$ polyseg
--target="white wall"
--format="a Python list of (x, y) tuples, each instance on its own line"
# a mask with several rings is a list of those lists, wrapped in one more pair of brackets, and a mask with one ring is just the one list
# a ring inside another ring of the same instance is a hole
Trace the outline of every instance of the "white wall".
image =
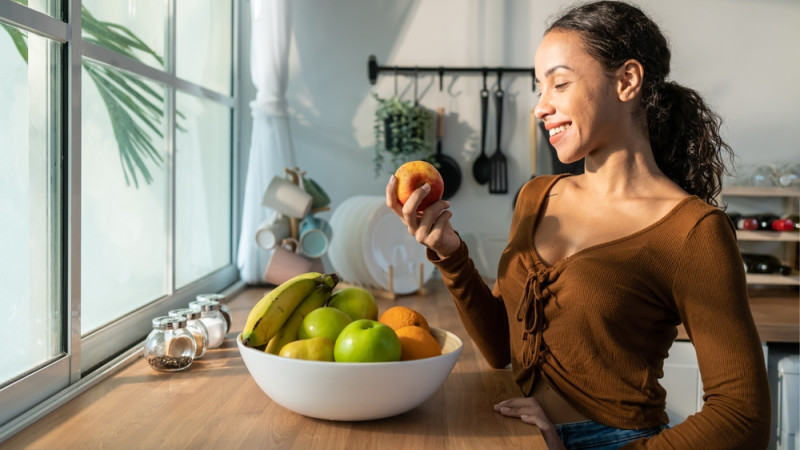
[[(288, 96), (292, 116), (291, 125), (299, 165), (328, 191), (335, 205), (352, 195), (369, 194), (381, 195), (389, 174), (373, 177), (373, 91), (384, 97), (393, 94), (394, 78), (383, 73), (374, 87), (367, 78), (367, 57), (374, 53), (381, 65), (426, 66), (532, 66), (534, 54), (549, 18), (571, 2), (549, 0), (347, 0), (336, 1), (293, 0), (294, 35)], [(671, 42), (673, 53), (673, 79), (701, 92), (725, 119), (723, 133), (743, 164), (767, 161), (777, 163), (800, 159), (800, 60), (794, 47), (800, 42), (800, 2), (792, 0), (642, 0), (638, 3), (659, 23)], [(472, 163), (478, 154), (480, 75), (445, 77), (445, 92), (440, 92), (436, 75), (419, 76), (419, 102), (432, 109), (442, 106), (446, 109), (444, 152), (458, 160), (462, 173), (462, 186), (451, 200), (455, 227), (465, 235), (504, 236), (508, 229), (513, 197), (518, 187), (530, 177), (528, 127), (529, 111), (536, 101), (529, 76), (506, 74), (503, 79), (507, 105), (504, 111), (503, 147), (510, 164), (509, 194), (491, 195), (471, 177)], [(399, 91), (411, 100), (413, 91), (411, 78), (399, 77)], [(253, 96), (247, 65), (242, 69), (244, 100)], [(487, 151), (494, 151), (494, 109), (491, 105)], [(249, 144), (249, 115), (243, 113), (243, 144)], [(539, 172), (549, 169), (549, 159), (540, 153)]]

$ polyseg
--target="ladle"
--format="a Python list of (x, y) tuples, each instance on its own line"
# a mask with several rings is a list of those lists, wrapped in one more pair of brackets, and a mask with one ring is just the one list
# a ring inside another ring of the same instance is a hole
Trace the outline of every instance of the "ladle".
[(480, 93), (481, 95), (481, 124), (482, 128), (481, 135), (481, 152), (478, 158), (474, 161), (472, 169), (474, 178), (478, 184), (485, 184), (490, 181), (491, 173), (491, 163), (485, 151), (486, 132), (488, 109), (489, 92), (486, 85), (486, 78), (487, 72), (483, 71), (483, 88)]

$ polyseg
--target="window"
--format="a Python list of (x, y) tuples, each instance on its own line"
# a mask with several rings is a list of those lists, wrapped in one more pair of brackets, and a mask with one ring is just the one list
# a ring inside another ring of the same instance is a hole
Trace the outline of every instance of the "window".
[(222, 291), (239, 279), (234, 260), (236, 187), (234, 135), (237, 115), (235, 37), (236, 0), (130, 0), (111, 2), (100, 0), (0, 0), (0, 137), (0, 240), (2, 284), (0, 340), (14, 345), (0, 345), (0, 439), (20, 426), (18, 417), (41, 401), (49, 401), (91, 378), (97, 368), (139, 344), (149, 332), (151, 318), (188, 303), (196, 294)]

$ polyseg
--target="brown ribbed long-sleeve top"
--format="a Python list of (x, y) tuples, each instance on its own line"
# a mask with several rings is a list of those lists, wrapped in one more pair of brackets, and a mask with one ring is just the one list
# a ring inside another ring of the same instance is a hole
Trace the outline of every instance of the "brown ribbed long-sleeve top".
[(479, 276), (463, 242), (457, 252), (441, 260), (430, 250), (427, 257), (437, 266), (453, 298), (466, 329), (488, 362), (497, 369), (511, 363), (513, 373), (524, 395), (529, 395), (539, 376), (590, 419), (618, 428), (646, 428), (668, 423), (665, 407), (665, 391), (659, 384), (665, 358), (677, 334), (677, 325), (683, 323), (697, 354), (704, 390), (703, 410), (653, 438), (636, 442), (632, 448), (680, 448), (684, 449), (765, 448), (769, 437), (770, 401), (764, 357), (749, 305), (745, 276), (732, 224), (725, 214), (694, 196), (684, 199), (659, 221), (628, 236), (585, 249), (549, 266), (539, 259), (534, 244), (534, 230), (547, 193), (560, 176), (539, 176), (527, 183), (519, 194), (507, 246), (500, 259), (495, 287), (491, 290)]

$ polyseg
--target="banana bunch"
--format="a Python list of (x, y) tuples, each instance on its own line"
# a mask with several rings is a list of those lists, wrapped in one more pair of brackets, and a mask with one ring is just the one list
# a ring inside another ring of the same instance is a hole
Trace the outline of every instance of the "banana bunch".
[[(283, 341), (296, 339), (300, 324), (307, 313), (314, 309), (313, 304), (322, 306), (326, 303), (339, 279), (335, 273), (325, 274), (314, 272), (309, 272), (295, 277), (281, 284), (268, 293), (253, 307), (248, 316), (242, 335), (242, 344), (251, 347), (261, 347), (267, 345), (272, 339), (277, 337)], [(294, 336), (290, 330), (294, 326)], [(280, 344), (276, 341), (273, 347)], [(277, 353), (280, 347), (273, 351)]]

